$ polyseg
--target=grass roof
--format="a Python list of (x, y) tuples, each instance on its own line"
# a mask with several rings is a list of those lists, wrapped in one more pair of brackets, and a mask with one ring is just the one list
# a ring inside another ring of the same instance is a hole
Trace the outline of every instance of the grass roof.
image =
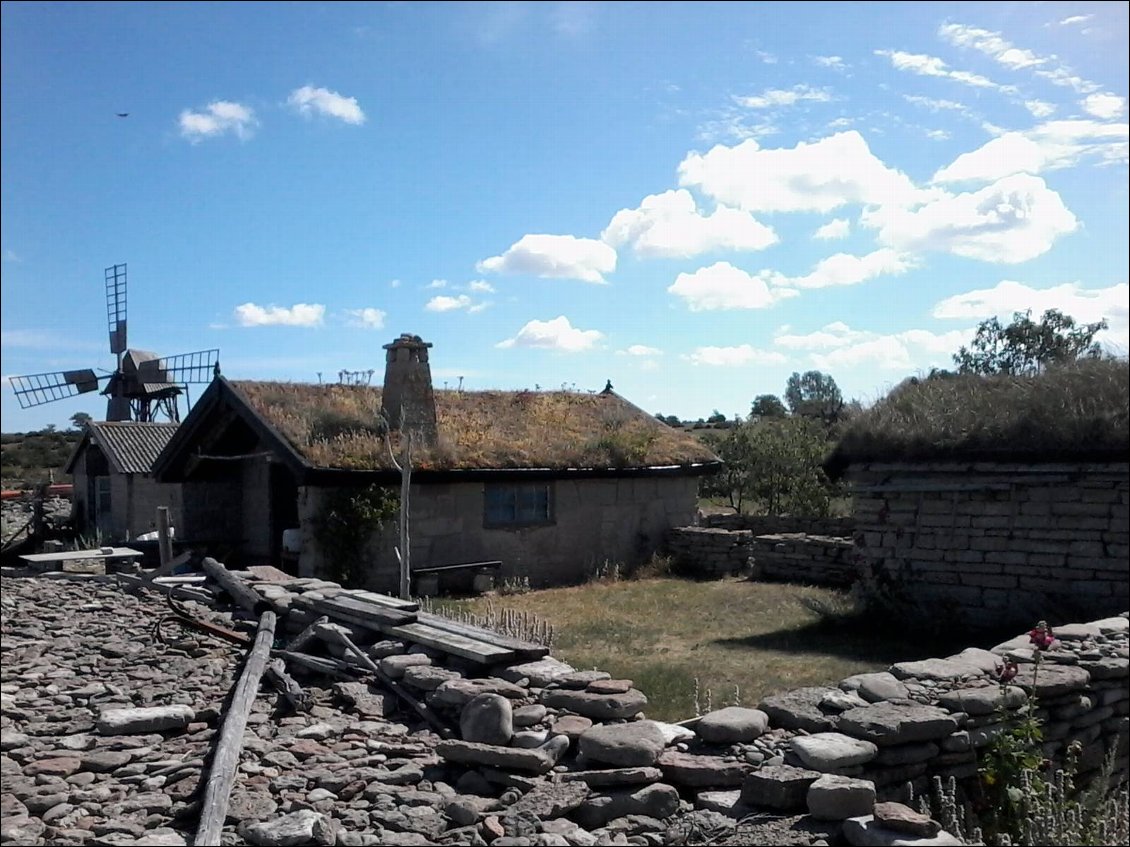
[[(472, 391), (439, 390), (435, 392), (438, 443), (423, 449), (414, 444), (415, 470), (618, 468), (639, 468), (716, 462), (718, 458), (697, 439), (663, 423), (617, 395), (553, 391)], [(254, 411), (284, 437), (305, 460), (315, 467), (357, 470), (392, 470), (380, 423), (381, 389), (372, 386), (239, 381), (231, 383)]]
[(1084, 360), (1034, 376), (1004, 376), (954, 375), (904, 381), (882, 400), (850, 423), (824, 467), (835, 476), (851, 463), (973, 459), (1004, 461), (1128, 460), (1130, 452), (1130, 364), (1125, 360)]

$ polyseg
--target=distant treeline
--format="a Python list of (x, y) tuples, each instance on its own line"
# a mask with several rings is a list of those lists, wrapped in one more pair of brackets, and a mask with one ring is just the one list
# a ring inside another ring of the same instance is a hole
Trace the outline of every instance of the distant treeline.
[(0, 474), (5, 488), (29, 486), (48, 481), (53, 473), (55, 479), (61, 481), (64, 477), (63, 468), (82, 435), (80, 430), (58, 431), (51, 427), (37, 432), (0, 434)]

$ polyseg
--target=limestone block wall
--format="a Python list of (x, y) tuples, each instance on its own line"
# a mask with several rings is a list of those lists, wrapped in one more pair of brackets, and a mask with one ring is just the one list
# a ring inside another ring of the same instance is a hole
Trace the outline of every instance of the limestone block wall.
[(801, 533), (758, 535), (753, 540), (754, 577), (760, 579), (846, 587), (853, 584), (857, 576), (852, 540), (848, 538), (807, 535)]
[(826, 518), (764, 515), (711, 514), (702, 516), (699, 522), (702, 526), (734, 530), (739, 529), (752, 531), (754, 535), (791, 534), (799, 533), (817, 536), (834, 537), (851, 537), (855, 528), (855, 517), (830, 517)]
[(716, 578), (742, 572), (750, 567), (753, 550), (753, 533), (748, 530), (729, 530), (718, 528), (688, 526), (669, 529), (666, 538), (666, 550), (673, 558), (678, 571), (691, 577)]
[(1130, 500), (1127, 463), (1022, 465), (990, 463), (942, 464), (872, 464), (850, 468), (848, 477), (853, 486), (857, 550), (863, 584), (897, 601), (914, 615), (925, 611), (973, 626), (1013, 624), (1039, 618), (1079, 619), (1085, 615), (1114, 614), (1125, 605), (1130, 585)]

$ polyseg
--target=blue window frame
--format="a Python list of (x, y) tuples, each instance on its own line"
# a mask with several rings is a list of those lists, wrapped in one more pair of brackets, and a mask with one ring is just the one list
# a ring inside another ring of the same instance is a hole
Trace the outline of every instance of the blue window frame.
[(484, 487), (484, 526), (490, 528), (502, 528), (546, 525), (554, 523), (551, 486), (549, 482), (533, 483), (487, 483)]

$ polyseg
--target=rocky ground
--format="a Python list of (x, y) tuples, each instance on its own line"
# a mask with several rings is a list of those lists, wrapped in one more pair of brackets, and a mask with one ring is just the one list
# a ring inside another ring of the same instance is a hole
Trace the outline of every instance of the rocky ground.
[[(155, 623), (170, 612), (163, 597), (144, 591), (137, 596), (124, 592), (112, 578), (6, 578), (2, 594), (2, 725), (3, 823), (0, 839), (5, 844), (94, 845), (190, 845), (198, 817), (200, 784), (226, 698), (246, 649), (167, 624), (165, 643), (156, 638)], [(604, 788), (448, 761), (437, 755), (438, 736), (374, 684), (303, 679), (314, 704), (308, 713), (296, 715), (265, 683), (250, 716), (222, 843), (227, 844), (423, 845), (432, 844), (612, 844), (711, 843), (813, 844), (827, 832), (799, 815), (766, 814), (740, 825), (733, 817), (694, 808), (669, 785), (656, 785), (656, 768), (610, 768), (605, 779), (624, 787)], [(529, 732), (528, 743), (545, 743), (544, 706), (530, 702), (513, 710), (514, 733)], [(229, 614), (190, 604), (195, 614), (231, 628), (249, 628)], [(422, 668), (413, 676), (418, 685), (432, 685), (442, 676)], [(423, 654), (397, 656), (406, 670)], [(615, 808), (592, 800), (615, 795)], [(764, 753), (772, 753), (771, 737), (759, 744)], [(575, 732), (592, 723), (577, 717)]]
[[(7, 543), (9, 539), (19, 532), (31, 518), (33, 513), (33, 501), (30, 497), (0, 501), (0, 541)], [(50, 526), (61, 527), (69, 520), (72, 505), (70, 499), (57, 497), (47, 497), (44, 504), (45, 516)]]

